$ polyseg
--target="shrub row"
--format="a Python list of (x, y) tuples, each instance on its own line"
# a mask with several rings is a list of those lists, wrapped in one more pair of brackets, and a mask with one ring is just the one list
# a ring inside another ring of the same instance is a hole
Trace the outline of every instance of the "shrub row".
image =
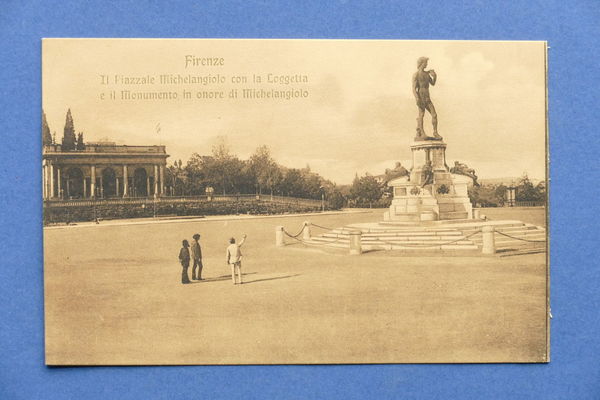
[(157, 202), (155, 206), (152, 201), (142, 204), (101, 204), (81, 206), (66, 206), (54, 205), (44, 207), (43, 221), (45, 225), (59, 223), (65, 223), (87, 221), (93, 221), (97, 218), (101, 220), (112, 219), (137, 218), (160, 216), (193, 216), (216, 215), (248, 214), (253, 215), (278, 214), (320, 211), (320, 207), (289, 203), (265, 202), (247, 199), (238, 201), (226, 202), (193, 201), (181, 203), (175, 203)]

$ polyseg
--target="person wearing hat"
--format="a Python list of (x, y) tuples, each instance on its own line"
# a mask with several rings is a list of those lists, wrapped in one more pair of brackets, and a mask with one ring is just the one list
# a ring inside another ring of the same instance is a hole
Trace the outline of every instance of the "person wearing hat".
[(226, 261), (231, 267), (232, 276), (232, 280), (234, 285), (236, 284), (236, 272), (239, 278), (239, 284), (242, 284), (241, 264), (242, 254), (240, 248), (245, 241), (246, 235), (244, 234), (242, 240), (237, 245), (234, 237), (229, 239), (230, 244), (227, 248), (226, 257)]
[[(192, 256), (193, 260), (192, 279), (195, 280), (204, 280), (201, 276), (203, 267), (202, 260), (202, 253), (200, 243), (199, 245), (200, 234), (197, 233), (193, 235), (194, 242), (191, 247)], [(198, 267), (198, 272), (196, 275), (196, 270)]]
[(188, 240), (182, 240), (182, 247), (179, 254), (179, 260), (182, 266), (182, 284), (187, 284), (191, 283), (188, 276), (188, 270), (190, 261), (189, 244)]

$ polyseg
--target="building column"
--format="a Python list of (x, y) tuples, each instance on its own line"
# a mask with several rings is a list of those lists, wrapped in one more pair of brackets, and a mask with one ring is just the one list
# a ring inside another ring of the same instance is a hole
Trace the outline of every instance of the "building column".
[(127, 197), (128, 195), (128, 176), (127, 165), (123, 165), (123, 197)]
[(154, 195), (157, 196), (158, 196), (158, 166), (156, 165), (154, 165)]
[(146, 184), (147, 188), (147, 197), (150, 196), (150, 177), (147, 173), (147, 180)]
[(116, 186), (116, 196), (119, 196), (120, 194), (120, 190), (119, 192), (120, 187), (119, 182), (119, 178), (117, 177), (115, 178)]
[(50, 198), (54, 198), (55, 196), (54, 174), (54, 167), (52, 163), (52, 162), (49, 163), (50, 173)]
[(87, 192), (86, 177), (84, 176), (82, 177), (83, 191), (83, 197), (84, 199), (87, 198)]
[(42, 179), (43, 183), (42, 187), (43, 195), (43, 199), (46, 200), (47, 198), (47, 184), (46, 169), (46, 165), (44, 161), (42, 164)]
[(62, 199), (62, 192), (61, 167), (56, 166), (57, 176), (57, 185), (58, 191), (57, 195)]
[(95, 198), (96, 194), (95, 192), (96, 182), (96, 172), (95, 165), (92, 165), (91, 168), (91, 175), (90, 194), (92, 198)]
[(164, 175), (164, 166), (162, 165), (160, 165), (160, 192), (161, 196), (165, 194)]
[(103, 178), (104, 177), (100, 176), (100, 197), (103, 198), (104, 198), (104, 191), (103, 182)]

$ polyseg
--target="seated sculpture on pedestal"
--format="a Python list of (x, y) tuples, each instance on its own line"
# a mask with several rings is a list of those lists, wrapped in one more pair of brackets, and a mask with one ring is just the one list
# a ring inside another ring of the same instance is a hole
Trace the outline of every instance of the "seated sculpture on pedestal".
[(478, 178), (476, 174), (474, 169), (470, 168), (465, 164), (458, 162), (460, 161), (455, 161), (454, 165), (450, 170), (451, 173), (462, 175), (470, 177), (473, 181), (474, 186), (479, 186), (479, 183), (477, 181)]
[(434, 176), (431, 161), (427, 161), (425, 165), (423, 166), (421, 180), (421, 187), (425, 187), (427, 185), (433, 184), (433, 180)]
[(408, 170), (404, 167), (402, 165), (400, 162), (396, 162), (394, 168), (392, 169), (386, 169), (385, 171), (385, 175), (384, 184), (385, 184), (393, 179), (395, 179), (404, 176), (408, 176), (409, 174)]

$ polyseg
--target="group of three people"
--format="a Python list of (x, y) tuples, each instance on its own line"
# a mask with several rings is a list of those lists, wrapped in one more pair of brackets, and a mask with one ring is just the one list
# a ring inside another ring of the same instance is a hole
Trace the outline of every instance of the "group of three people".
[[(197, 233), (193, 235), (194, 242), (191, 247), (191, 256), (190, 258), (189, 243), (186, 239), (182, 241), (182, 247), (179, 253), (179, 260), (182, 266), (182, 284), (186, 284), (191, 283), (188, 274), (188, 270), (190, 263), (190, 259), (193, 259), (192, 280), (204, 280), (202, 277), (202, 270), (203, 268), (201, 247), (199, 241), (201, 235)], [(238, 244), (233, 237), (229, 239), (229, 245), (226, 252), (226, 262), (231, 268), (232, 280), (234, 285), (237, 283), (236, 274), (241, 285), (242, 283), (241, 265), (242, 255), (240, 248), (244, 243), (247, 236), (244, 234), (242, 239)]]

